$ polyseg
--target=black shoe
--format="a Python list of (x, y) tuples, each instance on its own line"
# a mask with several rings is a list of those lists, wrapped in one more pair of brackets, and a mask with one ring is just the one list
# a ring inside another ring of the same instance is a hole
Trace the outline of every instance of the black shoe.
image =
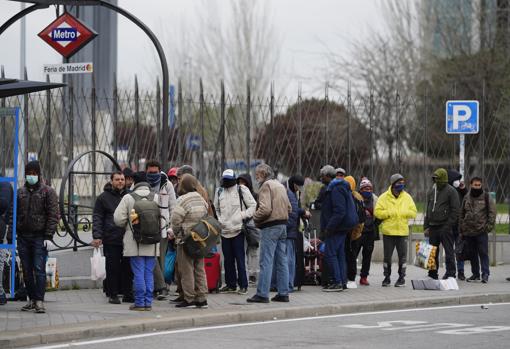
[(468, 282), (475, 282), (480, 281), (480, 277), (478, 276), (473, 275), (467, 279), (465, 280)]
[(383, 281), (382, 283), (382, 287), (387, 287), (391, 284), (391, 280), (389, 276), (386, 276)]
[(405, 278), (403, 277), (399, 277), (397, 281), (394, 286), (397, 287), (405, 287), (406, 283), (405, 282)]
[(167, 289), (163, 289), (157, 292), (156, 293), (156, 300), (161, 301), (166, 300), (168, 296), (168, 291)]
[(5, 293), (1, 294), (0, 295), (0, 305), (5, 305), (7, 302), (7, 298)]
[(134, 303), (134, 299), (133, 297), (125, 296), (122, 298), (122, 302), (125, 303)]
[(461, 281), (465, 281), (466, 279), (466, 278), (464, 274), (464, 272), (458, 272), (458, 274), (457, 279)]
[(145, 306), (145, 311), (152, 311), (152, 306)]
[(455, 278), (455, 275), (450, 275), (447, 274), (443, 275), (442, 279), (445, 280), (446, 280), (451, 277), (454, 278)]
[(237, 292), (237, 288), (235, 287), (224, 286), (224, 287), (219, 290), (219, 293), (235, 293)]
[(24, 306), (19, 310), (24, 311), (31, 311), (35, 309), (35, 301), (29, 300), (25, 306)]
[(344, 288), (342, 284), (335, 284), (331, 285), (327, 288), (322, 290), (322, 291), (327, 292), (340, 292), (344, 290)]
[(178, 297), (171, 300), (170, 299), (170, 303), (180, 303), (184, 301), (184, 297), (180, 296)]
[(117, 297), (119, 296), (114, 296), (116, 297), (110, 297), (108, 301), (111, 304), (121, 304), (121, 302), (119, 298)]
[(269, 299), (265, 297), (257, 296), (259, 295), (255, 295), (250, 298), (247, 299), (247, 302), (252, 303), (269, 303)]
[(199, 308), (204, 309), (208, 308), (208, 304), (206, 299), (205, 301), (199, 302), (195, 302), (196, 308)]
[(138, 306), (134, 304), (129, 307), (129, 310), (136, 311), (145, 311), (145, 306)]
[(34, 308), (36, 314), (37, 313), (41, 314), (46, 312), (45, 309), (43, 301), (37, 301), (36, 300)]
[(248, 293), (247, 288), (238, 288), (240, 289), (236, 292), (241, 295), (246, 295)]
[(184, 300), (180, 303), (175, 305), (176, 308), (196, 308), (196, 303), (194, 302), (188, 302), (185, 300)]
[(487, 275), (482, 275), (482, 283), (487, 284), (488, 282), (489, 276)]
[(277, 295), (272, 298), (271, 299), (272, 302), (289, 302), (289, 295), (285, 296), (277, 294)]

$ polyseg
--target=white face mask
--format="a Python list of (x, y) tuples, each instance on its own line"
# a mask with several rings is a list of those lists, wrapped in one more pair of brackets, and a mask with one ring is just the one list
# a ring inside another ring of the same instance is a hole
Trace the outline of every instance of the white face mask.
[(460, 180), (456, 180), (452, 183), (453, 187), (458, 188), (460, 185)]

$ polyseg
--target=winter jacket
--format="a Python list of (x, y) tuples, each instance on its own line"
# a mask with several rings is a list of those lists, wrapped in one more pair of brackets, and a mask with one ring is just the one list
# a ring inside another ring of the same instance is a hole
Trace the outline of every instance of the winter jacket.
[[(497, 213), (496, 206), (493, 200), (489, 197), (488, 193), (485, 192), (477, 197), (473, 197), (470, 193), (464, 197), (461, 210), (460, 219), (460, 231), (463, 236), (475, 236), (490, 232), (494, 227)], [(490, 206), (487, 208), (487, 204)]]
[(373, 233), (374, 231), (374, 211), (377, 204), (378, 198), (379, 197), (374, 194), (372, 194), (372, 198), (368, 200), (363, 199), (363, 206), (365, 210), (366, 219), (364, 225), (363, 230), (363, 234), (368, 233)]
[(437, 170), (434, 174), (438, 176), (438, 181), (442, 184), (442, 188), (438, 189), (438, 183), (435, 183), (427, 195), (427, 200), (426, 213), (424, 221), (424, 228), (427, 229), (431, 226), (441, 226), (445, 225), (452, 227), (458, 222), (459, 216), (459, 196), (456, 190), (452, 186), (447, 183), (447, 176), (446, 171)]
[(299, 222), (300, 217), (304, 215), (304, 211), (299, 205), (298, 199), (296, 193), (287, 188), (287, 193), (290, 204), (291, 204), (292, 210), (289, 214), (289, 217), (287, 223), (287, 239), (297, 239), (298, 236)]
[[(254, 214), (256, 207), (256, 203), (249, 190), (245, 185), (235, 185), (228, 188), (219, 187), (216, 191), (214, 202), (215, 211), (222, 228), (221, 236), (225, 238), (235, 238), (241, 231), (243, 220), (250, 219)], [(241, 191), (242, 199), (239, 195), (239, 191)]]
[(319, 193), (315, 201), (314, 202), (314, 209), (317, 210), (321, 210), (328, 186), (329, 185), (323, 185), (320, 189)]
[(383, 235), (394, 236), (409, 236), (409, 225), (408, 220), (416, 218), (417, 210), (414, 202), (411, 196), (405, 191), (401, 192), (397, 198), (392, 194), (391, 187), (380, 196), (377, 201), (374, 212), (376, 218), (382, 221), (379, 226), (379, 230)]
[(261, 186), (259, 192), (259, 196), (256, 210), (253, 217), (255, 223), (257, 227), (262, 229), (268, 227), (281, 224), (285, 225), (287, 224), (288, 216), (292, 209), (284, 186), (276, 180), (271, 179), (265, 181)]
[(93, 238), (102, 240), (103, 244), (118, 245), (122, 245), (125, 231), (124, 227), (119, 227), (115, 224), (113, 216), (116, 209), (125, 193), (125, 190), (119, 191), (114, 189), (111, 183), (107, 183), (104, 187), (104, 192), (97, 197), (94, 207), (93, 214)]
[[(48, 240), (51, 240), (57, 228), (59, 218), (58, 207), (58, 199), (54, 189), (40, 182), (33, 186), (26, 184), (17, 190), (17, 217), (16, 222), (17, 228), (16, 232), (18, 236), (22, 236), (26, 238), (43, 237)], [(9, 211), (8, 225), (9, 223), (8, 239), (10, 240), (12, 236), (13, 208), (12, 204)]]
[(355, 205), (349, 183), (342, 179), (334, 179), (328, 184), (322, 203), (320, 224), (321, 226), (321, 231), (326, 233), (327, 236), (334, 234), (344, 234), (349, 232), (359, 223)]
[[(125, 233), (123, 239), (123, 257), (144, 256), (159, 256), (159, 244), (138, 244), (134, 239), (131, 224), (129, 224), (130, 217), (130, 213), (134, 206), (135, 200), (131, 194), (125, 194), (114, 212), (114, 221), (116, 225), (125, 229)], [(136, 194), (142, 197), (147, 197), (151, 193), (149, 184), (145, 182), (141, 182), (134, 186), (133, 191)], [(154, 196), (154, 201), (158, 202), (159, 198), (156, 193)]]
[(0, 244), (3, 243), (5, 237), (8, 218), (9, 209), (13, 199), (13, 190), (11, 184), (6, 182), (0, 182)]
[[(160, 185), (156, 188), (156, 192), (159, 198), (158, 204), (160, 207), (160, 213), (163, 219), (162, 230), (162, 235), (165, 239), (167, 236), (167, 232), (170, 226), (170, 219), (172, 211), (176, 204), (176, 196), (173, 185), (168, 179), (167, 175), (162, 172)], [(151, 188), (152, 192), (155, 189)]]
[(202, 218), (208, 214), (208, 204), (198, 192), (190, 192), (177, 198), (177, 203), (172, 214), (171, 221), (171, 226), (176, 236), (176, 242), (180, 243), (185, 237), (189, 235), (191, 230)]

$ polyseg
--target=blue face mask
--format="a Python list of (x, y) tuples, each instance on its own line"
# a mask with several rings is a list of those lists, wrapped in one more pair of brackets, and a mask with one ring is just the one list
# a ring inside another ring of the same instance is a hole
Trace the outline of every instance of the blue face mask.
[(26, 180), (29, 185), (34, 185), (38, 183), (38, 176), (36, 175), (26, 175)]
[(361, 193), (362, 197), (366, 199), (368, 199), (372, 198), (373, 193), (372, 192), (364, 191), (362, 192)]
[(404, 190), (405, 186), (405, 184), (396, 184), (394, 187), (394, 189), (395, 191), (400, 193), (401, 192)]
[(157, 186), (160, 183), (161, 179), (161, 174), (159, 173), (147, 173), (146, 176), (148, 183), (153, 187)]

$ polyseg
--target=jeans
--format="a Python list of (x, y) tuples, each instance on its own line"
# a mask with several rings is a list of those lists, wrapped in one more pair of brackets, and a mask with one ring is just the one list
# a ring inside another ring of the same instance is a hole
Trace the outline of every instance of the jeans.
[(248, 283), (246, 270), (245, 253), (245, 238), (243, 234), (239, 234), (235, 237), (231, 238), (221, 238), (221, 242), (224, 259), (225, 281), (227, 286), (234, 289), (238, 284), (240, 288), (248, 288)]
[(356, 260), (362, 248), (362, 266), (360, 276), (363, 277), (368, 277), (371, 263), (371, 259), (374, 248), (374, 240), (375, 236), (373, 231), (366, 231), (368, 232), (363, 232), (362, 236), (356, 240), (351, 243), (352, 252)]
[(383, 240), (384, 260), (383, 264), (384, 272), (384, 276), (388, 278), (391, 274), (392, 257), (394, 249), (396, 248), (398, 257), (398, 271), (399, 277), (405, 277), (406, 273), (407, 244), (408, 238), (407, 236), (395, 236), (383, 235)]
[(334, 284), (339, 284), (343, 285), (347, 283), (346, 259), (345, 252), (345, 246), (346, 234), (340, 234), (336, 233), (326, 237), (325, 242), (325, 254), (324, 258), (329, 268), (330, 273), (330, 277)]
[(44, 244), (44, 237), (30, 238), (25, 238), (21, 236), (17, 236), (17, 246), (23, 272), (23, 277), (29, 298), (35, 301), (43, 301), (44, 299), (46, 284), (46, 264), (47, 250)]
[[(442, 226), (431, 226), (429, 230), (429, 241), (431, 245), (438, 246), (442, 244), (444, 249), (445, 255), (445, 261), (446, 271), (445, 276), (450, 277), (455, 277), (456, 273), (456, 269), (454, 252), (453, 245), (453, 235), (451, 227), (446, 225)], [(430, 270), (428, 273), (429, 276), (436, 279), (438, 278), (439, 262), (439, 253), (436, 253), (435, 261), (437, 266), (436, 270)]]
[[(289, 276), (289, 292), (293, 291), (296, 268), (295, 243), (295, 239), (286, 239), (286, 251), (288, 268)], [(271, 283), (271, 288), (275, 288), (277, 283), (276, 272), (276, 260), (273, 267)]]
[[(455, 246), (457, 245), (459, 236), (459, 228), (458, 224), (457, 224), (452, 227), (452, 229)], [(458, 273), (464, 273), (464, 261), (460, 260), (457, 259), (456, 264)]]
[(133, 274), (131, 270), (129, 258), (123, 256), (123, 245), (117, 245), (103, 244), (103, 250), (105, 258), (106, 270), (106, 285), (107, 295), (110, 297), (115, 297), (121, 294), (126, 298), (132, 298), (132, 292)]
[(276, 262), (276, 275), (278, 294), (284, 296), (288, 295), (289, 278), (287, 257), (286, 252), (286, 225), (275, 225), (261, 230), (260, 255), (260, 269), (259, 278), (257, 286), (257, 294), (259, 297), (268, 298), (270, 289), (273, 266)]
[(142, 256), (130, 257), (131, 268), (134, 274), (133, 285), (133, 290), (135, 301), (135, 306), (142, 307), (152, 306), (154, 283), (153, 272), (156, 261), (156, 257)]
[(482, 276), (490, 276), (489, 266), (488, 243), (488, 233), (484, 233), (476, 236), (466, 236), (464, 237), (471, 248), (473, 252), (473, 257), (470, 262), (471, 262), (471, 268), (473, 276), (480, 277), (480, 262), (481, 266)]

